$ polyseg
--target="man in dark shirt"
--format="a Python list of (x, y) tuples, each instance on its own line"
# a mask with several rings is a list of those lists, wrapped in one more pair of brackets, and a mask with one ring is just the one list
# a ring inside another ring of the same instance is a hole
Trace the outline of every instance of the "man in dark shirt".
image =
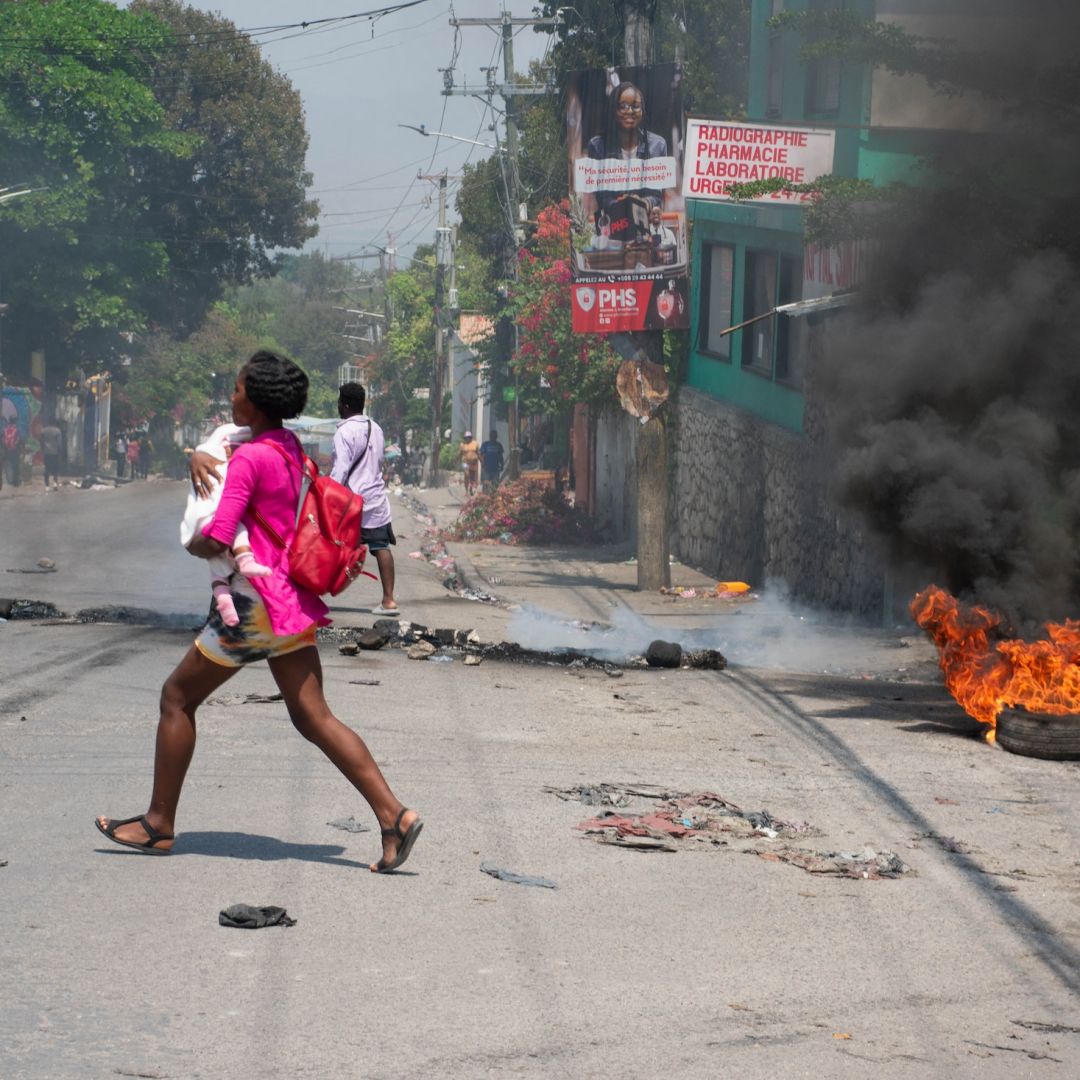
[(497, 430), (491, 429), (489, 438), (480, 447), (479, 451), (482, 468), (482, 483), (485, 490), (489, 491), (497, 486), (504, 463), (504, 450), (497, 437)]

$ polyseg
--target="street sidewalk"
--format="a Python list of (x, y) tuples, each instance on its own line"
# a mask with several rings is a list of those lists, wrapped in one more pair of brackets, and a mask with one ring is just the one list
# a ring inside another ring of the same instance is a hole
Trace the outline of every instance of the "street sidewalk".
[[(632, 544), (561, 547), (447, 541), (444, 546), (463, 589), (494, 595), (498, 604), (483, 604), (488, 623), (496, 605), (506, 613), (504, 637), (521, 642), (522, 633), (536, 628), (516, 616), (521, 610), (544, 614), (556, 620), (632, 627), (635, 634), (721, 649), (732, 661), (762, 666), (879, 678), (938, 681), (937, 652), (912, 624), (885, 629), (875, 628), (838, 616), (799, 610), (775, 595), (754, 590), (740, 597), (716, 597), (717, 578), (673, 560), (671, 567), (671, 586), (695, 590), (693, 597), (639, 590)], [(466, 500), (463, 486), (453, 482), (449, 487), (431, 489), (403, 488), (394, 520), (415, 519), (409, 504), (413, 500), (423, 505), (438, 530), (451, 526)], [(414, 536), (397, 550), (399, 561), (421, 546)], [(411, 531), (434, 536), (436, 530), (421, 520)]]

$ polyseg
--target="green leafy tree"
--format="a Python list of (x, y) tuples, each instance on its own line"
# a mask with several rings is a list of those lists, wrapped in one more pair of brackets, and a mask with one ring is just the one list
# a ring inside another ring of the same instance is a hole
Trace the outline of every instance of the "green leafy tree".
[(600, 409), (613, 403), (619, 359), (602, 336), (574, 334), (571, 325), (569, 246), (570, 221), (565, 202), (541, 210), (534, 244), (519, 255), (518, 277), (511, 289), (508, 312), (518, 327), (518, 348), (511, 365), (518, 375), (518, 395), (527, 410), (534, 413), (559, 413), (580, 402)]
[(83, 353), (109, 356), (117, 329), (134, 330), (144, 325), (146, 290), (159, 286), (170, 270), (166, 244), (144, 227), (143, 207), (133, 193), (139, 174), (182, 158), (192, 150), (192, 140), (169, 129), (164, 112), (147, 83), (145, 63), (135, 49), (161, 51), (168, 41), (168, 29), (149, 14), (119, 10), (103, 0), (57, 0), (48, 4), (18, 0), (0, 6), (0, 187), (23, 184), (40, 191), (0, 204), (0, 279), (10, 310), (4, 326), (6, 367), (38, 347), (70, 356)]
[(170, 127), (192, 138), (193, 153), (170, 161), (157, 159), (139, 184), (147, 227), (164, 241), (170, 264), (170, 289), (155, 292), (150, 310), (157, 321), (182, 330), (197, 327), (202, 312), (231, 284), (240, 284), (274, 272), (273, 249), (297, 248), (317, 233), (317, 204), (305, 196), (312, 177), (304, 169), (308, 144), (302, 101), (288, 79), (263, 58), (257, 45), (225, 18), (190, 8), (177, 0), (133, 0), (132, 13), (160, 19), (170, 29), (174, 47), (147, 49), (142, 56), (153, 73), (151, 85)]

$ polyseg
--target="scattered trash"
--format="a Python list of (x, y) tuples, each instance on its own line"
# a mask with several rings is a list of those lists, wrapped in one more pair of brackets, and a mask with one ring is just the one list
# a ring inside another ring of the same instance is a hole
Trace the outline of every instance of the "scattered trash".
[(833, 1032), (833, 1038), (839, 1040), (851, 1040), (852, 1036), (848, 1033), (844, 1032)]
[(355, 642), (344, 642), (339, 645), (338, 649), (339, 653), (349, 656), (354, 656), (358, 654), (359, 650), (359, 645)]
[(437, 651), (436, 646), (429, 642), (424, 640), (420, 640), (408, 648), (407, 653), (408, 659), (419, 660), (423, 660), (431, 656)]
[(518, 873), (494, 866), (483, 861), (479, 866), (482, 872), (500, 880), (523, 885), (554, 889), (558, 888), (556, 883), (548, 879)]
[(888, 851), (876, 852), (869, 847), (861, 854), (838, 852), (820, 852), (809, 849), (786, 847), (766, 850), (750, 849), (746, 852), (769, 861), (782, 862), (797, 866), (810, 873), (838, 876), (851, 879), (876, 880), (884, 878), (894, 879), (906, 874), (915, 873), (896, 854)]
[(483, 657), (473, 654), (469, 654), (465, 656), (464, 661), (465, 666), (479, 666), (483, 661)]
[(283, 701), (283, 695), (279, 693), (269, 694), (251, 693), (243, 694), (236, 693), (222, 695), (209, 699), (207, 704), (227, 706), (246, 704), (274, 703)]
[(603, 844), (639, 850), (671, 852), (677, 852), (678, 848), (671, 842), (656, 837), (629, 835), (604, 835), (598, 841)]
[(352, 833), (371, 832), (371, 827), (358, 821), (351, 815), (347, 818), (339, 819), (332, 821), (328, 821), (326, 825)]
[(580, 509), (571, 505), (561, 492), (534, 477), (525, 476), (518, 480), (500, 485), (493, 493), (480, 493), (466, 502), (454, 524), (444, 534), (447, 539), (458, 541), (478, 541), (484, 539), (495, 539), (504, 544), (587, 544), (595, 541), (595, 532), (591, 521)]
[(431, 655), (428, 659), (432, 662), (440, 662), (449, 663), (453, 662), (453, 657), (446, 654), (440, 654), (438, 655)]
[(707, 648), (684, 651), (681, 663), (681, 667), (707, 670), (724, 670), (727, 665), (726, 657), (716, 649)]
[[(717, 794), (710, 792), (700, 792), (667, 799), (648, 813), (619, 813), (608, 811), (578, 824), (576, 828), (585, 832), (623, 839), (627, 837), (651, 837), (655, 839), (703, 841), (718, 844), (727, 844), (721, 833), (746, 838), (761, 836), (771, 839), (801, 835), (819, 835), (807, 822), (789, 822), (774, 818), (766, 811), (745, 811)], [(600, 793), (608, 796), (615, 795), (613, 791)]]
[(244, 904), (237, 904), (219, 912), (219, 925), (227, 927), (254, 929), (278, 925), (290, 927), (296, 924), (297, 920), (289, 917), (285, 908), (270, 906), (260, 907)]
[(553, 794), (564, 801), (576, 801), (588, 805), (606, 805), (624, 807), (628, 805), (632, 797), (666, 800), (685, 798), (687, 794), (656, 785), (641, 785), (623, 786), (604, 783), (578, 785), (572, 788), (564, 789), (548, 786), (542, 788), (545, 793)]
[(942, 805), (956, 806), (960, 804), (949, 799), (939, 796), (935, 796), (934, 799), (935, 803)]
[(349, 685), (373, 686), (377, 686), (381, 685), (380, 680), (376, 679), (358, 679), (354, 680), (349, 680)]

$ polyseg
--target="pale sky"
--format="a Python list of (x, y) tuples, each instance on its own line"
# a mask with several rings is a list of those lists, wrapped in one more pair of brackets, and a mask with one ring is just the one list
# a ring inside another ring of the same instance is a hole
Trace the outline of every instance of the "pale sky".
[[(367, 245), (388, 246), (388, 233), (394, 233), (398, 252), (407, 256), (418, 243), (433, 241), (437, 210), (437, 184), (416, 179), (417, 171), (434, 175), (447, 168), (452, 177), (466, 160), (474, 162), (492, 154), (490, 149), (430, 137), (396, 127), (406, 123), (490, 143), (496, 140), (487, 125), (495, 118), (480, 101), (468, 96), (442, 96), (443, 76), (437, 69), (449, 66), (455, 50), (455, 30), (448, 24), (452, 9), (459, 18), (499, 18), (504, 0), (427, 0), (419, 5), (382, 18), (253, 34), (267, 59), (288, 78), (303, 98), (310, 141), (307, 164), (314, 177), (311, 193), (321, 203), (320, 233), (308, 246), (334, 257), (359, 252)], [(245, 31), (338, 17), (375, 9), (374, 0), (209, 0), (189, 6), (220, 13)], [(484, 88), (482, 67), (501, 63), (498, 31), (484, 27), (462, 27), (454, 83)], [(550, 37), (519, 27), (514, 44), (514, 67), (519, 73), (545, 52)], [(504, 3), (517, 18), (532, 15), (530, 0)], [(454, 186), (452, 181), (448, 204), (453, 223)], [(374, 267), (374, 259), (354, 264)]]

